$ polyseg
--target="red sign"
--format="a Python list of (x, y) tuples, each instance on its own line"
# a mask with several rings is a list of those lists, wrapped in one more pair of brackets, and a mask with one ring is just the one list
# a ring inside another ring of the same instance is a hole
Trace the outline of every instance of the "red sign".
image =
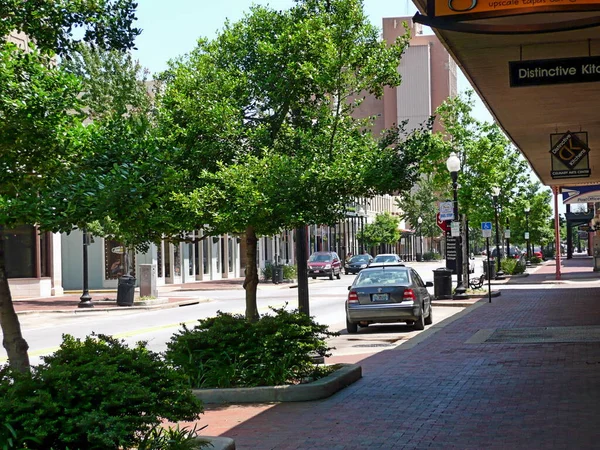
[(440, 220), (440, 214), (439, 211), (436, 215), (436, 222), (438, 226), (441, 230), (445, 232), (449, 232), (450, 231), (450, 227), (447, 221), (444, 221)]

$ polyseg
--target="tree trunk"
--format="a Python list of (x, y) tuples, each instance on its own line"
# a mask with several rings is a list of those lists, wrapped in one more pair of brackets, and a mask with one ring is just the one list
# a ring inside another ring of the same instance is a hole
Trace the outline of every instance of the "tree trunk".
[(246, 262), (245, 279), (243, 286), (246, 291), (246, 308), (245, 315), (247, 320), (252, 321), (258, 320), (259, 316), (257, 305), (257, 286), (259, 281), (256, 260), (257, 262), (257, 244), (258, 240), (254, 228), (250, 226), (246, 228), (246, 241), (247, 245), (246, 250)]
[(3, 346), (7, 353), (9, 361), (9, 365), (14, 369), (21, 372), (28, 372), (30, 369), (30, 363), (27, 351), (29, 347), (22, 335), (20, 324), (14, 308), (6, 274), (6, 266), (3, 235), (1, 232), (3, 227), (0, 227), (0, 325), (3, 335)]

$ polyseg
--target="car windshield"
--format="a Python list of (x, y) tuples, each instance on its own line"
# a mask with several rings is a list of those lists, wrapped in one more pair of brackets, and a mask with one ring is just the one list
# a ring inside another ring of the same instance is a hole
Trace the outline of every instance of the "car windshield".
[(377, 255), (373, 261), (374, 262), (394, 262), (396, 261), (396, 257), (393, 255), (379, 255), (378, 257)]
[(364, 269), (358, 276), (354, 283), (354, 287), (372, 286), (379, 285), (407, 285), (409, 281), (408, 278), (408, 274), (406, 270), (396, 270), (390, 269), (370, 270)]
[(331, 255), (325, 254), (314, 254), (310, 256), (309, 261), (310, 262), (328, 262), (332, 260), (332, 259)]
[(368, 262), (369, 260), (369, 259), (368, 255), (358, 255), (351, 258), (350, 262), (354, 262), (352, 263), (359, 262)]

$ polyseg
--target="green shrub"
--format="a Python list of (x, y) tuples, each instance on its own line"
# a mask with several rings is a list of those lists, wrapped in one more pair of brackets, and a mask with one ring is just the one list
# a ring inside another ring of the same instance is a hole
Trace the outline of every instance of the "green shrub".
[(195, 425), (193, 429), (174, 427), (164, 428), (157, 425), (144, 434), (137, 446), (136, 450), (195, 450), (213, 445), (207, 441), (196, 438), (197, 432), (197, 428)]
[(439, 253), (435, 252), (425, 252), (423, 256), (423, 260), (426, 261), (435, 261), (440, 260), (443, 258), (442, 257)]
[(505, 274), (511, 275), (522, 274), (525, 270), (525, 266), (521, 261), (525, 262), (523, 258), (519, 259), (511, 258), (502, 259), (501, 265), (503, 270)]
[(262, 275), (264, 280), (268, 280), (272, 279), (273, 271), (273, 265), (270, 263), (265, 263), (265, 266), (262, 270), (261, 268), (261, 273)]
[(284, 279), (289, 280), (291, 280), (296, 279), (297, 273), (297, 269), (295, 265), (284, 265), (283, 268), (283, 275)]
[(129, 348), (121, 341), (105, 335), (93, 335), (82, 341), (66, 334), (58, 351), (51, 355), (43, 358), (44, 362), (27, 374), (19, 374), (6, 367), (0, 369), (0, 417), (16, 431), (17, 435), (31, 435), (40, 444), (28, 443), (28, 449), (59, 450), (73, 449), (100, 450), (135, 447), (142, 435), (165, 419), (173, 422), (197, 419), (202, 410), (201, 402), (193, 396), (186, 378), (164, 362), (159, 355), (146, 349), (145, 343), (139, 343), (133, 348)]
[(184, 325), (182, 330), (176, 333), (167, 345), (166, 359), (187, 375), (193, 387), (209, 388), (246, 387), (297, 383), (306, 378), (322, 375), (324, 370), (313, 363), (311, 355), (315, 353), (322, 356), (328, 356), (330, 348), (326, 346), (325, 338), (338, 334), (328, 331), (326, 326), (317, 324), (309, 317), (296, 311), (289, 312), (283, 309), (272, 309), (275, 315), (266, 315), (255, 322), (248, 322), (244, 316), (218, 312), (216, 317), (199, 320), (198, 325), (191, 329)]
[(542, 261), (539, 257), (535, 256), (533, 256), (530, 258), (530, 262), (534, 264), (538, 264), (542, 262)]

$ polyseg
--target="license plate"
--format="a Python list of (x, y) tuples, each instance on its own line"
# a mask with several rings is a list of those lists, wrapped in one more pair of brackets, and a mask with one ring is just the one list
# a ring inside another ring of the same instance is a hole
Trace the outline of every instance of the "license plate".
[(388, 301), (388, 294), (372, 294), (372, 301)]

